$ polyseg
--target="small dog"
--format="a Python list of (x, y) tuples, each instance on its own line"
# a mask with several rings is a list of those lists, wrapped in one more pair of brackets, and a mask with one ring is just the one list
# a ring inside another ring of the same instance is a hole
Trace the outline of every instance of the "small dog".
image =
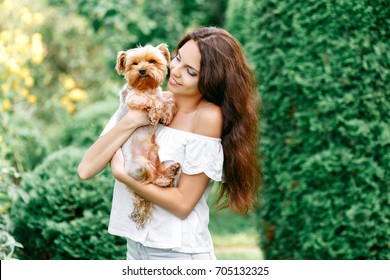
[[(154, 132), (158, 122), (168, 126), (176, 112), (176, 107), (172, 95), (163, 97), (162, 93), (161, 86), (167, 74), (167, 66), (170, 60), (170, 55), (166, 44), (161, 44), (156, 47), (149, 45), (145, 46), (118, 52), (117, 58), (116, 69), (118, 73), (123, 75), (127, 81), (120, 93), (120, 104), (118, 112), (117, 122), (128, 112), (128, 108), (139, 110), (148, 110), (149, 125), (136, 129), (122, 147), (125, 164), (125, 169), (128, 174), (137, 180), (147, 183), (151, 183), (163, 187), (172, 187), (180, 168), (180, 163), (175, 163), (166, 167), (161, 163), (158, 154), (158, 147), (155, 141), (155, 137)], [(131, 217), (137, 224), (142, 229), (151, 216), (153, 207), (151, 202), (135, 194), (134, 209)]]

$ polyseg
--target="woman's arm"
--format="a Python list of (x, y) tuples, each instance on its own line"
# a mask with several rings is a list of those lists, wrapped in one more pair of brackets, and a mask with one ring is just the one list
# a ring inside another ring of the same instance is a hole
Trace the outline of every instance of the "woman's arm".
[(148, 124), (148, 114), (146, 111), (136, 110), (130, 110), (114, 127), (96, 141), (87, 151), (78, 167), (78, 174), (81, 179), (89, 179), (103, 170), (110, 161), (114, 154), (138, 127)]
[(134, 179), (125, 172), (123, 167), (124, 163), (123, 155), (120, 149), (118, 150), (113, 157), (111, 161), (111, 166), (112, 172), (115, 178), (125, 184), (130, 189), (146, 199), (156, 204), (170, 212), (181, 219), (186, 219), (200, 199), (210, 179), (203, 173), (192, 175), (182, 174), (179, 180), (177, 188), (164, 188), (151, 184), (145, 184)]

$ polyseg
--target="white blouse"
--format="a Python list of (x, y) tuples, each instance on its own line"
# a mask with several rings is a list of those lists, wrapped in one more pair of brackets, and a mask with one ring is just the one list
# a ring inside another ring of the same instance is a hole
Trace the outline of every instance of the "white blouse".
[[(133, 210), (133, 195), (124, 184), (116, 180), (115, 182), (109, 228), (109, 233), (131, 239), (146, 246), (165, 249), (171, 249), (178, 252), (193, 253), (209, 252), (213, 250), (213, 245), (210, 233), (208, 229), (209, 217), (209, 211), (207, 200), (213, 181), (222, 181), (223, 153), (221, 139), (209, 137), (167, 127), (159, 124), (156, 130), (156, 141), (159, 146), (159, 159), (166, 164), (177, 162), (181, 164), (181, 172), (190, 175), (198, 174), (203, 172), (211, 179), (199, 201), (188, 217), (182, 220), (159, 206), (154, 205), (152, 217), (143, 229), (138, 229), (135, 223), (129, 217)], [(104, 134), (115, 125), (116, 113), (102, 132)]]

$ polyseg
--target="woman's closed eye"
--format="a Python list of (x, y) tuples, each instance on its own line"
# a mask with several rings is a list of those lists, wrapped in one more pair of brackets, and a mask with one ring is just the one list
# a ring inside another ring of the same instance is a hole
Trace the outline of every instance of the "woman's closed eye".
[[(197, 71), (196, 71), (191, 67), (187, 66), (187, 73), (190, 75), (194, 77), (197, 76)], [(175, 59), (179, 62), (181, 62), (181, 59), (179, 54), (178, 54), (172, 59), (175, 60)]]
[(189, 68), (187, 68), (187, 70), (188, 74), (194, 77), (198, 75), (197, 74), (193, 69)]

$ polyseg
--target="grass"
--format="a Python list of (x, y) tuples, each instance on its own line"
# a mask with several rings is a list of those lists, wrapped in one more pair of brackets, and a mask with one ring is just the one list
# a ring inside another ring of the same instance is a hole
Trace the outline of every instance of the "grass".
[(242, 216), (229, 209), (217, 210), (215, 204), (217, 194), (216, 191), (219, 186), (215, 185), (212, 190), (209, 197), (210, 217), (209, 227), (213, 240), (217, 259), (222, 260), (260, 260), (264, 258), (258, 244), (259, 244), (256, 226), (256, 218), (253, 212), (245, 216)]
[(255, 233), (241, 232), (242, 233), (228, 234), (220, 235), (212, 233), (213, 240), (215, 248), (215, 252), (217, 259), (222, 260), (259, 260), (263, 259), (262, 253), (258, 245), (257, 236)]
[(229, 250), (221, 250), (217, 248), (216, 247), (215, 252), (215, 253), (217, 260), (262, 260), (263, 258), (261, 251), (258, 249), (252, 250), (254, 249), (249, 249)]

